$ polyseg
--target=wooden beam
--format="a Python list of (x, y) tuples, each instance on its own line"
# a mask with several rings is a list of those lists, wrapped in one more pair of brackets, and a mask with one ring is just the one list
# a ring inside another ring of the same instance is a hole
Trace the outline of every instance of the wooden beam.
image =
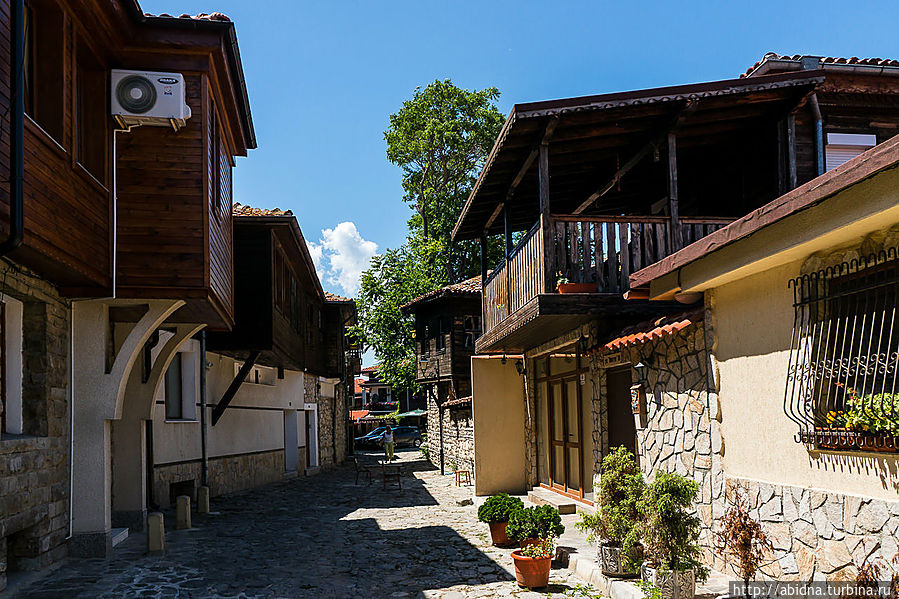
[(676, 142), (676, 134), (673, 132), (669, 132), (667, 138), (668, 170), (669, 212), (670, 224), (670, 240), (672, 252), (679, 250), (682, 246), (682, 234), (680, 226), (678, 199), (677, 145)]
[[(554, 256), (553, 230), (550, 210), (549, 179), (548, 143), (541, 143), (539, 148), (538, 165), (540, 212), (540, 225), (542, 232), (544, 257)], [(551, 293), (554, 287), (555, 265), (545, 264), (544, 270), (543, 293)]]
[(795, 116), (791, 113), (786, 120), (787, 154), (787, 167), (789, 190), (797, 188), (797, 170), (796, 147)]
[(512, 235), (511, 226), (508, 213), (508, 209), (503, 209), (504, 223), (505, 251), (505, 259), (508, 261), (511, 255), (512, 249)]
[(617, 171), (611, 180), (592, 194), (573, 211), (573, 214), (580, 214), (598, 199), (605, 195), (615, 187), (624, 175), (634, 168), (648, 153), (662, 144), (669, 133), (673, 133), (682, 125), (688, 114), (694, 111), (699, 101), (695, 100), (691, 100), (680, 110), (672, 123), (665, 130), (654, 137)]
[(242, 384), (254, 366), (260, 354), (260, 351), (253, 351), (242, 365), (237, 374), (220, 400), (213, 409), (212, 416), (212, 424), (214, 427), (233, 399)]
[(559, 117), (553, 117), (546, 125), (540, 144), (531, 151), (521, 167), (520, 167), (512, 181), (506, 195), (505, 201), (500, 203), (495, 209), (487, 221), (484, 228), (485, 232), (489, 230), (504, 208), (506, 204), (511, 200), (517, 188), (530, 168), (538, 157), (540, 145), (544, 144), (548, 144), (559, 122)]

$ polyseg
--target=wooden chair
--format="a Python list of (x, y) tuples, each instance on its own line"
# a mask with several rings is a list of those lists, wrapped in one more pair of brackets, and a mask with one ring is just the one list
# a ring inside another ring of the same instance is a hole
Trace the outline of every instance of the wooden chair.
[(368, 484), (370, 485), (372, 482), (372, 470), (370, 466), (362, 465), (356, 457), (350, 457), (354, 465), (355, 471), (355, 480), (354, 484), (358, 486), (360, 475), (368, 476)]
[(385, 460), (380, 462), (382, 473), (382, 485), (384, 489), (386, 489), (388, 479), (395, 480), (400, 490), (402, 490), (402, 467), (397, 464), (391, 464)]

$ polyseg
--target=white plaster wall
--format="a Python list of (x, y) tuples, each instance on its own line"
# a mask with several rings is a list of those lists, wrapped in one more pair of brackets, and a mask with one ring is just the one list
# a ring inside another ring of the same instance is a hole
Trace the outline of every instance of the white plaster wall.
[(805, 445), (793, 441), (798, 428), (784, 413), (783, 406), (794, 310), (792, 290), (787, 287), (788, 280), (799, 275), (800, 260), (715, 289), (706, 299), (712, 305), (720, 380), (721, 427), (724, 443), (723, 466), (728, 475), (787, 485), (894, 500), (899, 489), (899, 456), (853, 452), (809, 452)]
[[(284, 370), (284, 379), (274, 379), (275, 385), (243, 383), (228, 408), (214, 427), (211, 423), (212, 405), (220, 399), (234, 378), (236, 363), (232, 358), (213, 353), (207, 353), (207, 389), (208, 453), (210, 458), (229, 455), (284, 449), (284, 410), (302, 410), (302, 373), (288, 370)], [(196, 421), (165, 422), (164, 392), (162, 388), (157, 395), (154, 417), (154, 459), (157, 464), (185, 461), (201, 458), (199, 413)], [(305, 438), (301, 431), (298, 446), (304, 446)]]

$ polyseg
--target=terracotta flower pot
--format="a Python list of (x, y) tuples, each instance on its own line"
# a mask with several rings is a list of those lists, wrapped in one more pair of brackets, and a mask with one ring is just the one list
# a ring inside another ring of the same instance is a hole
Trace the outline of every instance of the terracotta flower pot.
[(598, 293), (598, 286), (594, 283), (559, 283), (557, 286), (558, 293), (563, 294), (586, 293)]
[(507, 547), (514, 546), (516, 543), (509, 538), (506, 533), (506, 527), (509, 522), (496, 522), (492, 523), (489, 523), (490, 532), (493, 545), (499, 547)]
[(519, 586), (530, 588), (541, 588), (548, 586), (551, 563), (551, 557), (539, 558), (532, 558), (521, 555), (521, 550), (514, 550), (512, 554), (514, 565), (516, 580)]
[(695, 573), (694, 569), (674, 571), (663, 571), (645, 564), (641, 568), (641, 577), (643, 581), (648, 582), (660, 590), (663, 599), (694, 599), (696, 586), (695, 579)]

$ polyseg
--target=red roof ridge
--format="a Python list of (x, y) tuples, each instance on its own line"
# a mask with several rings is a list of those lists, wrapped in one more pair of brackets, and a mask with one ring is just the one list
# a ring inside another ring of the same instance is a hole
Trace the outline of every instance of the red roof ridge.
[(232, 206), (232, 216), (256, 216), (260, 217), (277, 216), (294, 216), (291, 210), (282, 210), (278, 208), (267, 209), (263, 208), (258, 208), (248, 205), (246, 205), (235, 202)]

